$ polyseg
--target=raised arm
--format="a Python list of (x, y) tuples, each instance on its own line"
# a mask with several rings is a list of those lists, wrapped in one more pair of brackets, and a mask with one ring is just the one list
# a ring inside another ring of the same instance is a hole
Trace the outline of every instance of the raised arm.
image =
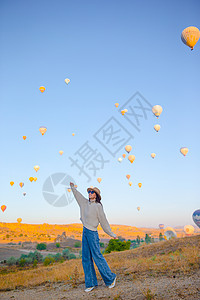
[(102, 205), (100, 204), (101, 205), (97, 205), (97, 212), (99, 221), (101, 226), (105, 233), (106, 233), (112, 237), (115, 238), (118, 236), (114, 233), (112, 231), (109, 224), (103, 209)]
[(74, 186), (74, 184), (70, 182), (70, 186), (75, 198), (77, 202), (80, 207), (86, 204), (87, 204), (88, 200), (78, 191), (77, 190)]

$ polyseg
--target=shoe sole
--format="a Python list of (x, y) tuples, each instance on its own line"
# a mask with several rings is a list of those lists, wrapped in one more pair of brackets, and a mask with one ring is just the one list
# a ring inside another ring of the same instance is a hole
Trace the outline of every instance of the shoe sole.
[(112, 286), (109, 286), (109, 288), (113, 288), (115, 286), (116, 280), (117, 277), (116, 276), (114, 282)]

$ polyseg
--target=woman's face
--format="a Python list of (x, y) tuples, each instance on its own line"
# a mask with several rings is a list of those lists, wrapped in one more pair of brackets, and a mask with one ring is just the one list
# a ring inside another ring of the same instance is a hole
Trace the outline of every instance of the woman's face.
[(93, 200), (96, 199), (96, 195), (95, 191), (92, 195), (92, 193), (89, 193), (89, 199)]

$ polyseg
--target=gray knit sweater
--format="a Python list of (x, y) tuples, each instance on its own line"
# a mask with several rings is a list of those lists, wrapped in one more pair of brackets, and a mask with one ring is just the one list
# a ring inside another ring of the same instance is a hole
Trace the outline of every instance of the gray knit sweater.
[(77, 202), (80, 207), (80, 215), (81, 215), (80, 219), (83, 224), (83, 226), (93, 231), (97, 231), (97, 226), (98, 228), (99, 222), (105, 233), (106, 233), (112, 237), (116, 237), (118, 236), (114, 233), (113, 233), (111, 229), (101, 204), (96, 202), (91, 202), (80, 193), (75, 187), (71, 187), (72, 191)]

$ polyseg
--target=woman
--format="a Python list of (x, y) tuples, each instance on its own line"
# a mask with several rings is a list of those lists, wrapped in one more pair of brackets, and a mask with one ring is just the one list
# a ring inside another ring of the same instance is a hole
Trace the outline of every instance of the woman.
[(101, 199), (100, 191), (97, 187), (87, 189), (89, 196), (89, 200), (84, 197), (81, 193), (76, 190), (73, 183), (70, 182), (71, 189), (80, 208), (81, 220), (83, 224), (82, 245), (82, 263), (84, 271), (85, 277), (85, 285), (86, 287), (85, 292), (89, 292), (97, 286), (98, 286), (96, 274), (94, 267), (93, 260), (98, 268), (104, 282), (109, 288), (114, 288), (116, 279), (116, 274), (111, 271), (107, 263), (100, 250), (99, 238), (97, 228), (100, 222), (102, 228), (107, 234), (116, 239), (116, 234), (112, 232), (103, 209), (103, 207), (100, 201)]

